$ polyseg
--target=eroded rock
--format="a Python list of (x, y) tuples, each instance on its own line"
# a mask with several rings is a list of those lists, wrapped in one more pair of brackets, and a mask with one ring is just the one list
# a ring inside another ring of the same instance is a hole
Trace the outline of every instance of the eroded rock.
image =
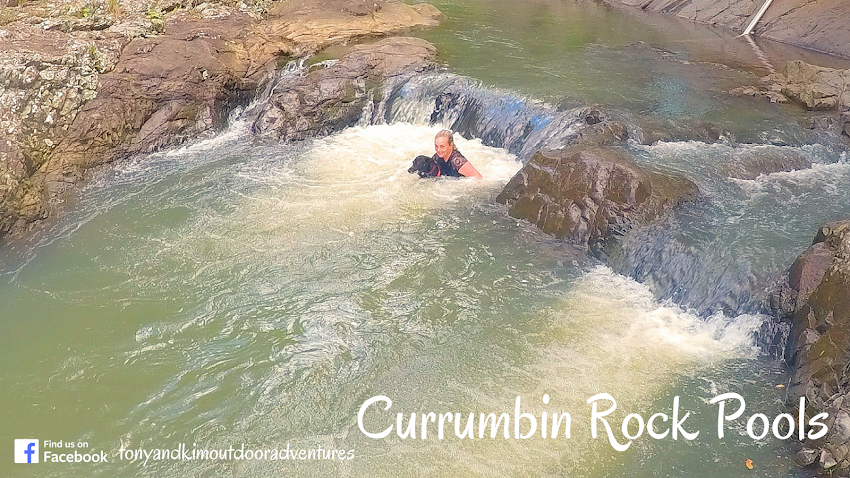
[(789, 269), (787, 283), (771, 295), (770, 306), (776, 315), (790, 321), (791, 327), (784, 358), (793, 371), (786, 404), (794, 411), (801, 397), (807, 398), (810, 415), (822, 412), (829, 412), (829, 432), (825, 438), (805, 443), (805, 449), (818, 451), (819, 455), (816, 463), (807, 452), (804, 462), (814, 463), (821, 470), (836, 468), (842, 472), (850, 470), (850, 403), (847, 390), (850, 383), (850, 261), (850, 220), (829, 223), (818, 232), (811, 247), (802, 254)]
[(623, 236), (634, 226), (651, 221), (670, 207), (697, 197), (698, 191), (697, 185), (685, 178), (645, 170), (613, 149), (589, 149), (580, 146), (557, 151), (539, 152), (511, 179), (496, 201), (508, 205), (511, 216), (527, 220), (549, 234), (589, 250), (599, 257), (611, 254), (617, 245), (617, 238)]
[(762, 79), (762, 85), (742, 87), (732, 91), (731, 93), (746, 96), (762, 96), (774, 102), (795, 101), (810, 110), (821, 111), (837, 111), (843, 114), (850, 111), (850, 69), (841, 70), (812, 65), (799, 60), (786, 62), (783, 72), (770, 75)]
[(255, 133), (275, 136), (288, 141), (299, 140), (312, 136), (326, 134), (357, 122), (368, 106), (378, 107), (385, 94), (392, 86), (414, 74), (434, 69), (436, 50), (430, 43), (420, 39), (405, 37), (393, 37), (368, 45), (359, 45), (353, 48), (332, 66), (298, 77), (286, 78), (275, 87), (268, 102), (261, 107), (252, 126)]
[[(53, 205), (82, 178), (85, 169), (131, 155), (149, 152), (220, 130), (231, 107), (252, 97), (258, 85), (277, 67), (282, 58), (312, 53), (324, 46), (397, 33), (408, 29), (438, 24), (439, 12), (431, 6), (412, 7), (393, 0), (356, 3), (338, 0), (294, 0), (278, 3), (268, 21), (260, 22), (250, 6), (176, 1), (154, 4), (126, 1), (116, 5), (114, 11), (99, 2), (78, 12), (72, 9), (57, 16), (40, 4), (27, 5), (17, 20), (0, 31), (0, 129), (5, 137), (0, 150), (0, 237), (48, 215)], [(346, 88), (343, 97), (374, 91), (385, 73), (390, 77), (405, 69), (403, 55), (384, 49), (385, 59), (361, 52), (353, 55), (365, 74)], [(328, 103), (321, 124), (340, 122), (355, 110)], [(328, 81), (303, 86), (306, 97), (328, 95)], [(306, 93), (308, 87), (319, 88), (316, 92)]]

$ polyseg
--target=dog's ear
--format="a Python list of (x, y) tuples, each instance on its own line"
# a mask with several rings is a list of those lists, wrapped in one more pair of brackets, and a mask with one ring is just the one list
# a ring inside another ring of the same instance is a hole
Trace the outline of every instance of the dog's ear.
[(409, 173), (418, 173), (420, 177), (428, 177), (432, 169), (431, 166), (432, 158), (424, 155), (419, 155), (413, 160), (413, 164), (408, 170)]

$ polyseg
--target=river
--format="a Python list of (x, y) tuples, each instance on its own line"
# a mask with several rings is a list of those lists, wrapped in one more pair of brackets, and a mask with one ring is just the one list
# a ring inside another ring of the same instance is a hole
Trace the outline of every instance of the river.
[[(412, 80), (394, 100), (390, 124), (362, 125), (322, 138), (286, 146), (253, 137), (244, 113), (236, 112), (227, 130), (215, 137), (99, 170), (61, 216), (26, 240), (10, 243), (0, 254), (0, 418), (0, 443), (29, 438), (79, 443), (81, 452), (106, 451), (109, 464), (39, 463), (37, 476), (257, 476), (394, 476), (745, 477), (808, 476), (793, 463), (792, 440), (748, 437), (747, 417), (760, 412), (771, 420), (783, 412), (787, 375), (781, 363), (762, 354), (753, 336), (765, 319), (752, 302), (764, 278), (782, 271), (810, 242), (819, 224), (850, 214), (850, 163), (838, 138), (804, 125), (821, 115), (725, 92), (754, 81), (791, 52), (786, 47), (752, 46), (721, 31), (692, 27), (691, 37), (678, 21), (613, 10), (595, 3), (478, 1), (435, 2), (448, 17), (441, 28), (419, 34), (436, 45), (448, 69)], [(509, 217), (493, 198), (535, 150), (566, 138), (586, 107), (598, 108), (630, 124), (711, 122), (723, 131), (719, 142), (669, 141), (647, 146), (632, 141), (626, 149), (639, 163), (689, 176), (705, 196), (638, 238), (648, 249), (635, 246), (617, 272), (576, 253), (530, 225)], [(418, 180), (406, 171), (413, 156), (431, 153), (434, 133), (459, 122), (478, 132), (477, 139), (457, 138), (458, 145), (486, 180)], [(442, 440), (431, 422), (427, 439), (397, 436), (395, 414), (428, 414), (508, 413), (511, 434), (460, 439), (450, 423)], [(627, 414), (666, 414), (671, 420), (654, 422), (657, 433), (671, 428), (672, 417), (690, 412), (681, 429), (700, 435), (653, 438), (645, 430), (626, 451), (615, 451), (603, 429), (592, 439), (589, 398), (603, 392), (617, 400), (617, 411), (608, 417), (619, 443), (626, 443), (620, 425)], [(351, 459), (234, 460), (122, 459), (118, 450), (178, 449), (183, 443), (191, 451), (236, 449), (353, 450)], [(729, 179), (727, 167), (748, 156), (763, 153), (802, 155), (813, 163), (812, 169), (763, 175), (753, 180)], [(725, 424), (725, 437), (718, 438), (716, 395), (738, 392), (748, 403), (745, 415)], [(572, 414), (571, 437), (541, 438), (543, 412)], [(453, 88), (461, 100), (433, 125), (427, 119), (436, 95)], [(523, 412), (536, 416), (537, 434), (526, 440), (513, 437), (517, 396)], [(375, 395), (391, 398), (364, 411), (363, 427), (372, 433), (394, 426), (387, 438), (367, 438), (357, 420), (361, 405)], [(29, 467), (0, 462), (3, 476), (34, 476)], [(513, 125), (528, 121), (540, 127), (516, 140)], [(58, 454), (74, 450), (41, 447)]]

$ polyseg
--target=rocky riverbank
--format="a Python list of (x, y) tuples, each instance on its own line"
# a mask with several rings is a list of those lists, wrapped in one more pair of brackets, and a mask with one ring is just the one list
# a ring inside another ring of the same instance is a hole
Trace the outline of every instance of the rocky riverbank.
[[(850, 59), (850, 24), (847, 20), (850, 16), (850, 4), (841, 0), (823, 0), (815, 2), (802, 2), (791, 0), (774, 0), (754, 28), (752, 35)], [(735, 0), (720, 2), (709, 0), (603, 0), (608, 4), (642, 9), (681, 17), (694, 22), (725, 27), (741, 33), (746, 29), (763, 5), (765, 1)]]
[(810, 466), (827, 473), (846, 473), (850, 468), (850, 370), (850, 220), (831, 222), (822, 227), (815, 236), (812, 246), (802, 253), (788, 270), (780, 287), (771, 294), (768, 307), (781, 321), (790, 325), (790, 333), (783, 353), (792, 374), (785, 403), (792, 413), (797, 413), (801, 397), (806, 399), (808, 414), (829, 413), (826, 422), (830, 433), (817, 440), (805, 439), (794, 459), (802, 466)]
[[(139, 2), (81, 3), (75, 1), (3, 7), (0, 36), (0, 105), (0, 128), (5, 133), (0, 145), (0, 237), (25, 230), (36, 221), (46, 217), (89, 168), (137, 154), (150, 152), (220, 131), (230, 110), (252, 98), (262, 84), (290, 59), (308, 57), (329, 46), (366, 38), (376, 38), (439, 24), (440, 12), (426, 4), (411, 6), (395, 1), (290, 0), (276, 3), (233, 4), (165, 2), (154, 7)], [(412, 54), (427, 65), (433, 65), (433, 48), (411, 39), (421, 47), (398, 52), (384, 46), (367, 53), (359, 49), (359, 63), (343, 62), (331, 71), (355, 81), (368, 79), (370, 89), (381, 84), (385, 75), (398, 75), (399, 68), (375, 66), (384, 57), (397, 59)], [(304, 82), (317, 91), (329, 73), (306, 75)], [(333, 114), (326, 119), (322, 132), (349, 124)], [(340, 95), (358, 94), (343, 88), (334, 91)], [(358, 71), (341, 72), (349, 64)]]
[(812, 111), (832, 111), (838, 113), (837, 120), (833, 126), (836, 132), (843, 135), (850, 141), (850, 69), (838, 69), (816, 66), (797, 60), (786, 62), (782, 72), (775, 73), (763, 78), (759, 85), (739, 88), (732, 91), (733, 94), (759, 96), (776, 103), (795, 102)]

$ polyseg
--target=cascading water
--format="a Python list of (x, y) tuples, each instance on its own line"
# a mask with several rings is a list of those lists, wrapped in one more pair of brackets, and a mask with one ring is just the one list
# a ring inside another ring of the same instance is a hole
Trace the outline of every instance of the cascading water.
[[(785, 441), (749, 439), (745, 419), (730, 422), (726, 439), (717, 439), (711, 397), (733, 390), (747, 398), (748, 413), (781, 414), (785, 377), (778, 363), (760, 358), (751, 337), (765, 319), (753, 313), (755, 278), (782, 270), (810, 238), (812, 229), (828, 218), (848, 213), (847, 158), (831, 146), (680, 142), (624, 146), (639, 163), (691, 176), (705, 194), (701, 200), (680, 210), (659, 227), (634, 232), (614, 266), (640, 283), (577, 254), (529, 225), (509, 217), (492, 199), (535, 150), (561, 147), (585, 127), (588, 108), (559, 109), (512, 92), (446, 73), (419, 77), (388, 93), (380, 118), (323, 138), (287, 146), (250, 136), (250, 108), (223, 134), (203, 142), (141, 158), (102, 173), (84, 188), (76, 205), (30, 243), (14, 244), (0, 252), (1, 364), (21, 364), (0, 372), (0, 410), (5, 411), (0, 443), (27, 435), (82, 441), (99, 450), (177, 448), (225, 449), (229, 447), (354, 450), (353, 460), (117, 460), (99, 467), (72, 468), (40, 463), (40, 476), (509, 476), (796, 476)], [(456, 439), (453, 427), (445, 440), (400, 438), (369, 439), (358, 430), (357, 413), (363, 401), (378, 394), (393, 398), (392, 411), (371, 415), (369, 425), (395, 425), (395, 413), (481, 412), (512, 413), (516, 398), (536, 417), (546, 410), (571, 411), (574, 423), (570, 439)], [(627, 452), (615, 452), (604, 438), (590, 438), (588, 398), (603, 391), (618, 399), (618, 416), (670, 412), (675, 395), (691, 414), (686, 428), (702, 432), (695, 440), (639, 438)], [(457, 138), (459, 148), (483, 174), (486, 180), (420, 180), (405, 172), (413, 156), (431, 153), (434, 134), (445, 125), (476, 139)], [(762, 175), (753, 180), (730, 179), (723, 168), (748, 153), (770, 148), (804, 155), (815, 164), (810, 170)], [(743, 468), (745, 457), (755, 460), (755, 470)], [(679, 112), (690, 103), (665, 110)]]

